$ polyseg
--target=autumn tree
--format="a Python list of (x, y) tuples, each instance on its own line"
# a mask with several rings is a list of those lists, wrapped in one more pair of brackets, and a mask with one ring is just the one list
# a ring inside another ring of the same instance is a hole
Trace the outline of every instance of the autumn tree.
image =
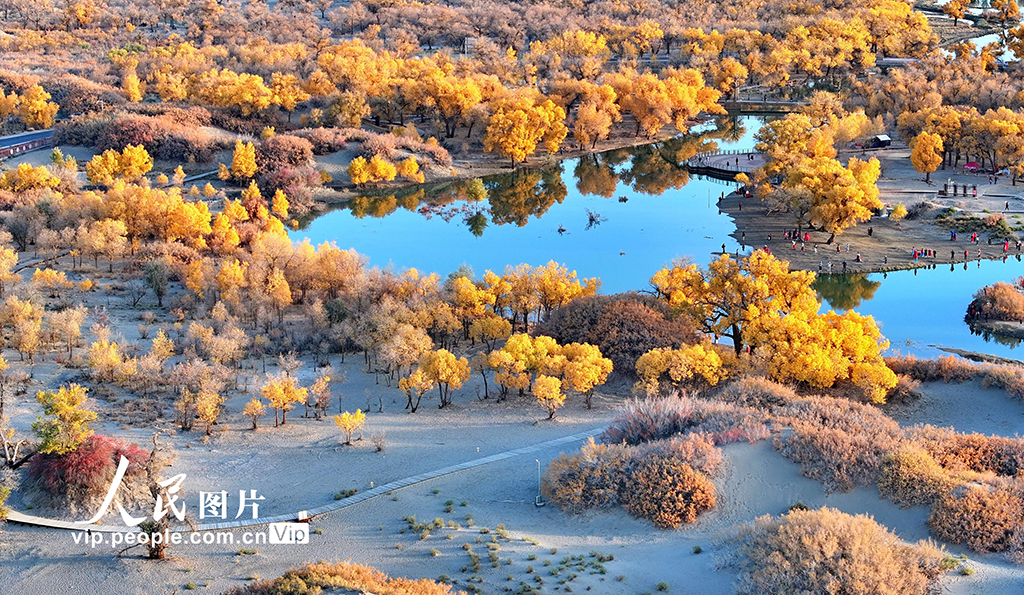
[(942, 163), (944, 154), (942, 138), (937, 134), (922, 131), (911, 141), (911, 160), (914, 167), (917, 171), (926, 175), (925, 181), (930, 184), (930, 174), (936, 170)]
[(672, 306), (688, 314), (704, 332), (717, 337), (729, 337), (738, 356), (746, 346), (755, 349), (761, 345), (778, 319), (794, 311), (818, 312), (817, 295), (811, 287), (814, 277), (812, 273), (801, 271), (789, 271), (788, 263), (762, 251), (758, 251), (739, 261), (724, 255), (709, 264), (706, 271), (693, 264), (662, 269), (650, 280), (657, 294)]
[(286, 421), (286, 413), (292, 409), (298, 403), (305, 403), (308, 397), (308, 390), (299, 386), (296, 378), (284, 374), (269, 377), (260, 389), (260, 396), (267, 400), (270, 407), (275, 410), (275, 428), (279, 425), (278, 413), (280, 413), (280, 424), (284, 425)]
[(596, 387), (604, 384), (613, 369), (612, 361), (604, 357), (598, 347), (587, 343), (571, 343), (558, 348), (559, 363), (557, 367), (561, 374), (563, 388), (568, 388), (583, 395), (587, 408), (591, 409), (593, 391)]
[(366, 416), (359, 408), (355, 413), (345, 412), (334, 416), (334, 420), (339, 429), (344, 433), (345, 437), (344, 445), (351, 445), (354, 433), (362, 428), (364, 424)]
[(252, 142), (248, 142), (244, 143), (240, 140), (236, 140), (230, 168), (231, 175), (237, 180), (245, 180), (252, 179), (255, 175), (257, 171), (256, 154), (256, 149)]
[(561, 390), (562, 383), (560, 379), (545, 375), (539, 375), (534, 382), (532, 391), (539, 404), (547, 410), (549, 420), (554, 419), (555, 414), (560, 407), (564, 404), (566, 399)]
[(484, 150), (490, 152), (497, 152), (511, 160), (513, 166), (534, 153), (538, 144), (542, 142), (547, 152), (553, 154), (557, 152), (568, 131), (564, 123), (566, 116), (565, 111), (550, 100), (524, 95), (520, 97), (500, 100), (492, 104), (492, 114), (484, 138)]
[(92, 158), (86, 165), (87, 177), (91, 183), (112, 186), (117, 178), (126, 182), (135, 182), (139, 180), (153, 168), (153, 160), (143, 145), (128, 145), (120, 152), (110, 149)]
[(430, 381), (437, 384), (440, 398), (439, 409), (451, 404), (450, 390), (458, 390), (465, 381), (469, 379), (470, 371), (468, 361), (465, 357), (459, 358), (445, 349), (426, 352), (421, 358), (417, 370), (422, 370), (425, 377)]
[(435, 383), (427, 373), (425, 369), (417, 368), (408, 376), (400, 379), (398, 386), (400, 390), (406, 393), (407, 399), (406, 409), (413, 413), (417, 411), (421, 402), (423, 395), (433, 388)]
[(45, 454), (64, 455), (77, 449), (93, 432), (88, 425), (97, 419), (97, 414), (86, 407), (87, 389), (76, 384), (59, 387), (56, 392), (50, 391), (40, 391), (36, 397), (43, 410), (43, 415), (33, 425), (33, 430), (41, 440), (38, 452)]
[(265, 413), (266, 409), (262, 401), (259, 397), (255, 397), (246, 403), (243, 409), (242, 413), (251, 420), (253, 430), (256, 430), (258, 426), (258, 421)]
[(677, 390), (696, 391), (709, 387), (715, 387), (728, 373), (723, 368), (723, 360), (717, 351), (709, 344), (697, 344), (677, 349), (657, 348), (646, 353), (637, 360), (636, 371), (640, 379), (636, 388), (649, 396), (661, 395), (663, 385), (667, 384)]
[(24, 124), (31, 129), (40, 128), (46, 129), (52, 127), (56, 115), (60, 108), (58, 104), (50, 102), (51, 95), (39, 85), (35, 84), (22, 93), (18, 107), (18, 112)]

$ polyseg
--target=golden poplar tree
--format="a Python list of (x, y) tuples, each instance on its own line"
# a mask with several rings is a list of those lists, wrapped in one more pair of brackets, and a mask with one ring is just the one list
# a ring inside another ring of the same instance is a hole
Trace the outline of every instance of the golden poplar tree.
[(925, 181), (930, 183), (930, 175), (942, 164), (944, 151), (942, 138), (937, 134), (922, 131), (911, 141), (911, 160), (914, 167), (917, 171), (926, 175)]

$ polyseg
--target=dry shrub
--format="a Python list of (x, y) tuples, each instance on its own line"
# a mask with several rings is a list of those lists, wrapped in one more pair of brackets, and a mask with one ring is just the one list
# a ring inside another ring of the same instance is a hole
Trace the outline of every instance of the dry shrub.
[(898, 375), (903, 374), (923, 382), (937, 381), (950, 382), (963, 382), (971, 379), (978, 375), (978, 366), (971, 362), (951, 355), (934, 359), (920, 359), (913, 355), (885, 358), (885, 364)]
[(75, 510), (79, 507), (89, 508), (105, 496), (115, 475), (121, 455), (125, 456), (130, 462), (118, 495), (126, 505), (149, 497), (144, 468), (149, 455), (148, 451), (137, 446), (112, 437), (94, 434), (85, 440), (77, 449), (63, 455), (49, 454), (39, 454), (32, 458), (29, 465), (29, 490), (37, 492), (48, 505), (60, 507), (65, 506)]
[(615, 370), (622, 374), (634, 376), (637, 358), (655, 348), (666, 347), (677, 348), (700, 341), (692, 325), (682, 320), (670, 320), (663, 304), (652, 297), (634, 293), (624, 293), (609, 296), (597, 295), (580, 298), (554, 310), (538, 328), (538, 333), (553, 337), (561, 343), (584, 342), (599, 346), (603, 355), (612, 360)]
[(698, 515), (713, 508), (716, 504), (715, 487), (706, 476), (696, 471), (689, 465), (670, 458), (652, 457), (641, 461), (631, 473), (628, 487), (623, 493), (623, 507), (634, 516), (650, 520), (660, 528), (676, 528), (681, 524), (695, 522)]
[(798, 400), (779, 410), (772, 423), (792, 428), (775, 440), (775, 447), (787, 458), (799, 464), (803, 475), (823, 482), (826, 491), (847, 491), (857, 485), (874, 485), (879, 481), (884, 454), (895, 450), (906, 438), (897, 423), (873, 407), (845, 400), (826, 397), (811, 397)]
[(152, 116), (162, 116), (177, 125), (192, 128), (210, 126), (212, 117), (209, 110), (200, 106), (194, 106), (186, 108), (172, 107), (162, 103), (139, 103), (125, 105), (123, 109), (129, 112)]
[(937, 537), (952, 543), (965, 544), (973, 550), (981, 553), (1005, 551), (1010, 548), (1013, 536), (1024, 530), (1024, 500), (1021, 496), (1022, 485), (1018, 482), (1002, 482), (998, 485), (970, 485), (961, 487), (939, 499), (933, 507), (928, 524)]
[(112, 88), (73, 74), (62, 74), (62, 75), (44, 80), (41, 84), (51, 96), (51, 100), (59, 104), (62, 113), (71, 114), (77, 114), (95, 111), (102, 101), (104, 106), (119, 106), (125, 103), (124, 97), (116, 90)]
[(989, 319), (1024, 322), (1024, 295), (1014, 286), (1005, 282), (998, 282), (994, 284), (984, 287), (976, 293), (969, 309), (976, 312), (976, 317)]
[(239, 134), (257, 137), (267, 125), (273, 125), (276, 123), (266, 115), (258, 112), (247, 117), (240, 117), (233, 114), (230, 108), (210, 108), (211, 120), (211, 125)]
[(930, 504), (949, 493), (956, 487), (958, 482), (943, 469), (926, 450), (917, 445), (907, 444), (898, 450), (883, 457), (883, 465), (878, 487), (882, 496), (904, 507)]
[(699, 342), (699, 338), (693, 326), (681, 320), (669, 320), (663, 312), (639, 301), (623, 299), (612, 301), (603, 311), (595, 328), (599, 346), (603, 354), (613, 361), (614, 368), (632, 376), (635, 371), (636, 363), (639, 357), (655, 348), (662, 347), (680, 348), (684, 345)]
[(941, 357), (936, 360), (919, 359), (911, 355), (902, 357), (886, 358), (886, 363), (896, 374), (905, 374), (919, 381), (963, 382), (974, 379), (980, 379), (983, 387), (996, 387), (1019, 399), (1024, 399), (1024, 366), (1010, 364), (976, 363), (952, 356)]
[(141, 145), (153, 151), (157, 139), (165, 135), (168, 131), (168, 126), (154, 118), (138, 115), (126, 115), (115, 119), (101, 130), (95, 144), (95, 148), (100, 151), (111, 149), (119, 151), (130, 145)]
[(588, 509), (617, 505), (620, 488), (630, 456), (630, 448), (622, 445), (609, 445), (597, 444), (591, 439), (578, 453), (561, 456), (551, 462), (543, 478), (542, 485), (542, 493), (568, 512), (578, 514)]
[(289, 571), (277, 579), (260, 581), (232, 588), (224, 595), (313, 595), (323, 592), (362, 592), (378, 595), (451, 595), (451, 587), (426, 579), (415, 580), (404, 578), (392, 578), (372, 567), (344, 562), (319, 562)]
[(313, 194), (313, 189), (320, 187), (322, 181), (319, 172), (310, 167), (283, 167), (260, 176), (259, 185), (265, 197), (271, 197), (279, 188), (286, 194), (289, 204), (289, 215), (298, 217), (308, 213), (314, 207)]
[(601, 436), (602, 442), (634, 444), (669, 438), (678, 434), (707, 433), (718, 445), (743, 440), (754, 442), (769, 435), (762, 412), (733, 404), (699, 400), (686, 397), (669, 397), (660, 399), (634, 399), (626, 402), (617, 412), (616, 416)]
[(313, 153), (313, 147), (309, 140), (295, 136), (280, 134), (267, 139), (258, 145), (256, 156), (257, 163), (260, 171), (269, 174), (285, 167), (302, 167), (309, 166), (312, 161)]
[(886, 402), (891, 403), (916, 399), (920, 397), (919, 389), (922, 382), (904, 374), (899, 374), (897, 377), (897, 384), (891, 389), (886, 397)]
[(315, 128), (295, 131), (292, 135), (308, 140), (311, 144), (314, 155), (324, 155), (342, 150), (346, 148), (346, 143), (351, 137), (348, 133), (348, 129), (326, 128)]
[(723, 461), (721, 452), (710, 437), (698, 433), (637, 446), (595, 444), (592, 438), (578, 453), (560, 456), (550, 464), (542, 483), (543, 493), (566, 511), (575, 514), (589, 509), (612, 506), (620, 503), (637, 516), (651, 520), (660, 527), (673, 527), (683, 522), (693, 522), (698, 514), (714, 506), (714, 487), (706, 477), (720, 473)]
[(795, 391), (790, 387), (776, 383), (761, 376), (742, 377), (726, 385), (719, 392), (714, 395), (715, 399), (745, 407), (770, 410), (776, 407), (784, 406), (799, 398)]
[(1009, 364), (1004, 365), (989, 364), (982, 366), (982, 386), (986, 388), (994, 387), (1002, 389), (1012, 396), (1019, 399), (1024, 398), (1024, 369), (1020, 366)]
[(390, 160), (395, 159), (399, 138), (390, 134), (378, 134), (370, 137), (362, 142), (359, 149), (359, 153), (367, 159), (377, 156)]
[(944, 552), (927, 542), (909, 545), (867, 515), (850, 515), (834, 509), (823, 508), (818, 510), (794, 510), (778, 518), (765, 516), (741, 528), (736, 537), (741, 574), (736, 593), (743, 595), (759, 595), (773, 593), (841, 593), (845, 595), (926, 595), (943, 570)]
[(221, 148), (208, 134), (195, 130), (176, 130), (168, 132), (160, 138), (152, 151), (153, 157), (159, 160), (171, 162), (189, 162), (206, 163), (212, 161), (215, 151)]
[(908, 432), (911, 438), (931, 455), (940, 466), (950, 473), (960, 473), (964, 472), (987, 473), (1014, 478), (1024, 467), (1024, 439), (982, 435), (977, 433), (967, 434), (956, 433), (952, 428), (935, 428), (931, 426), (914, 427)]

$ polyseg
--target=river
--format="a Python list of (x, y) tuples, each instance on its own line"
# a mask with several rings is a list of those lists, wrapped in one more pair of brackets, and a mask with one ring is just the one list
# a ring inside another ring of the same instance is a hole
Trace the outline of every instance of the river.
[[(723, 246), (731, 253), (741, 247), (728, 235), (736, 229), (731, 218), (717, 210), (716, 199), (733, 185), (689, 174), (681, 164), (696, 152), (711, 150), (751, 150), (754, 134), (764, 121), (755, 116), (722, 119), (717, 127), (670, 141), (567, 160), (551, 168), (491, 176), (479, 182), (458, 182), (405, 189), (399, 192), (369, 194), (319, 216), (291, 234), (294, 240), (309, 238), (312, 242), (335, 241), (341, 248), (354, 248), (369, 258), (371, 266), (418, 269), (445, 275), (467, 265), (477, 276), (523, 262), (538, 265), (554, 259), (585, 277), (600, 277), (603, 293), (646, 289), (654, 272), (680, 258), (706, 265)], [(1015, 358), (1016, 343), (999, 342), (972, 334), (962, 318), (973, 293), (987, 284), (1024, 275), (1024, 265), (1013, 258), (1006, 262), (990, 261), (961, 265), (879, 274), (823, 277), (818, 284), (824, 307), (839, 309), (852, 308), (875, 317), (895, 351), (933, 357), (942, 345)]]

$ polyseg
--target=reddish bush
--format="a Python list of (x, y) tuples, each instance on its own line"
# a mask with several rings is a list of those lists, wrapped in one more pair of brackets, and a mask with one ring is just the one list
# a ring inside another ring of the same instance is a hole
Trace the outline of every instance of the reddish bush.
[(549, 465), (542, 482), (542, 493), (567, 511), (576, 514), (589, 509), (616, 505), (621, 487), (632, 452), (628, 447), (617, 445), (598, 445), (591, 439), (578, 453), (560, 456)]
[(709, 436), (696, 434), (636, 446), (595, 444), (592, 438), (577, 454), (561, 456), (551, 463), (543, 479), (542, 488), (544, 494), (569, 513), (579, 513), (588, 509), (621, 504), (637, 516), (651, 520), (661, 527), (673, 527), (683, 522), (693, 522), (698, 514), (714, 506), (714, 487), (706, 477), (716, 475), (722, 467), (722, 455)]
[(973, 378), (979, 374), (980, 370), (978, 365), (966, 360), (953, 356), (940, 357), (936, 359), (919, 359), (912, 355), (906, 356), (885, 358), (886, 365), (894, 372), (898, 374), (903, 374), (920, 381), (962, 382)]
[(776, 407), (784, 406), (799, 398), (795, 391), (789, 387), (772, 381), (760, 376), (741, 378), (726, 385), (719, 392), (714, 395), (714, 399), (746, 407), (771, 410)]
[(90, 506), (92, 502), (105, 496), (112, 482), (121, 456), (125, 456), (130, 462), (121, 488), (126, 491), (118, 494), (124, 502), (132, 502), (132, 494), (148, 493), (144, 486), (138, 485), (145, 480), (144, 468), (149, 454), (145, 449), (111, 437), (94, 434), (85, 440), (79, 448), (64, 455), (38, 454), (30, 460), (29, 477), (32, 484), (54, 505)]
[(915, 399), (920, 397), (919, 389), (922, 382), (904, 374), (899, 374), (897, 377), (897, 383), (889, 392), (886, 396), (886, 402), (891, 403)]
[(670, 397), (661, 399), (631, 400), (622, 406), (609, 426), (601, 436), (602, 441), (609, 443), (639, 444), (645, 442), (669, 438), (678, 434), (706, 433), (718, 444), (747, 440), (751, 442), (768, 437), (764, 414), (756, 410), (731, 404), (692, 399), (687, 397)]
[(822, 481), (827, 491), (846, 491), (857, 485), (874, 485), (879, 481), (884, 454), (894, 450), (907, 439), (898, 424), (876, 408), (842, 399), (823, 397), (811, 397), (798, 400), (778, 410), (772, 422), (778, 426), (789, 426), (790, 431), (776, 438), (775, 446), (784, 456), (801, 465), (801, 471), (805, 476)]
[(670, 458), (650, 457), (639, 462), (631, 474), (622, 494), (623, 507), (634, 516), (650, 520), (659, 528), (675, 528), (681, 524), (695, 522), (698, 515), (716, 506), (716, 488), (706, 476), (692, 469), (689, 465)]
[(153, 157), (160, 160), (172, 162), (188, 162), (207, 163), (212, 161), (215, 152), (218, 148), (209, 136), (195, 131), (182, 130), (169, 132), (159, 139), (153, 152)]
[(794, 510), (781, 517), (763, 517), (741, 528), (734, 539), (738, 544), (738, 563), (741, 573), (736, 593), (743, 595), (786, 593), (841, 593), (845, 595), (926, 595), (931, 592), (932, 583), (949, 567), (944, 564), (945, 553), (927, 542), (910, 545), (866, 515), (853, 516), (834, 509), (823, 508), (819, 510)]
[(925, 449), (946, 472), (955, 473), (968, 471), (980, 473), (991, 473), (1002, 476), (1014, 477), (1024, 468), (1024, 439), (981, 435), (976, 433), (970, 434), (960, 434), (949, 428), (934, 428), (929, 425), (909, 430), (910, 437)]
[(396, 149), (398, 145), (399, 138), (391, 134), (378, 134), (370, 137), (363, 141), (360, 146), (359, 153), (367, 159), (377, 156), (390, 160), (394, 160), (396, 155)]
[(998, 282), (983, 288), (977, 292), (968, 308), (968, 318), (1013, 321), (1019, 322), (1024, 321), (1024, 296), (1018, 288), (1008, 283)]
[(313, 206), (313, 189), (321, 186), (321, 178), (317, 171), (309, 167), (284, 167), (260, 177), (259, 182), (264, 197), (269, 198), (279, 189), (286, 193), (289, 203), (289, 212), (291, 216), (301, 216), (309, 212)]
[(348, 592), (373, 593), (377, 595), (452, 595), (451, 587), (426, 579), (415, 580), (403, 578), (392, 578), (379, 571), (368, 566), (342, 562), (335, 563), (320, 562), (289, 571), (277, 579), (260, 581), (232, 588), (224, 595), (309, 595), (322, 592)]
[(348, 138), (347, 129), (327, 128), (316, 128), (312, 129), (305, 129), (294, 132), (295, 136), (308, 140), (311, 144), (314, 155), (323, 155), (339, 151), (345, 149)]
[(657, 300), (634, 293), (627, 293), (609, 296), (597, 295), (580, 298), (554, 310), (538, 328), (538, 333), (553, 337), (561, 343), (582, 342), (598, 345), (603, 355), (611, 359), (617, 372), (628, 375), (635, 375), (635, 363), (639, 357), (654, 348), (665, 347), (677, 348), (698, 341), (698, 336), (692, 326), (683, 321), (669, 320), (663, 306)]
[(73, 74), (62, 74), (62, 75), (44, 80), (41, 84), (51, 96), (51, 100), (59, 104), (61, 108), (61, 112), (67, 114), (81, 114), (96, 110), (101, 104), (109, 107), (122, 105), (126, 102), (122, 95), (112, 88)]
[(312, 144), (307, 139), (281, 134), (266, 139), (257, 147), (256, 158), (259, 171), (269, 174), (286, 167), (307, 167), (312, 162), (313, 150)]
[(1021, 485), (1017, 482), (997, 486), (975, 485), (963, 486), (939, 499), (933, 507), (929, 522), (932, 531), (941, 539), (957, 544), (964, 543), (973, 550), (981, 553), (1005, 551), (1009, 548), (1014, 534), (1024, 530), (1024, 500), (1021, 496)]
[(153, 118), (136, 115), (128, 115), (117, 118), (102, 129), (96, 141), (96, 149), (100, 151), (111, 149), (119, 151), (130, 145), (141, 145), (150, 150), (154, 149), (156, 140), (166, 134), (167, 130), (166, 125)]

